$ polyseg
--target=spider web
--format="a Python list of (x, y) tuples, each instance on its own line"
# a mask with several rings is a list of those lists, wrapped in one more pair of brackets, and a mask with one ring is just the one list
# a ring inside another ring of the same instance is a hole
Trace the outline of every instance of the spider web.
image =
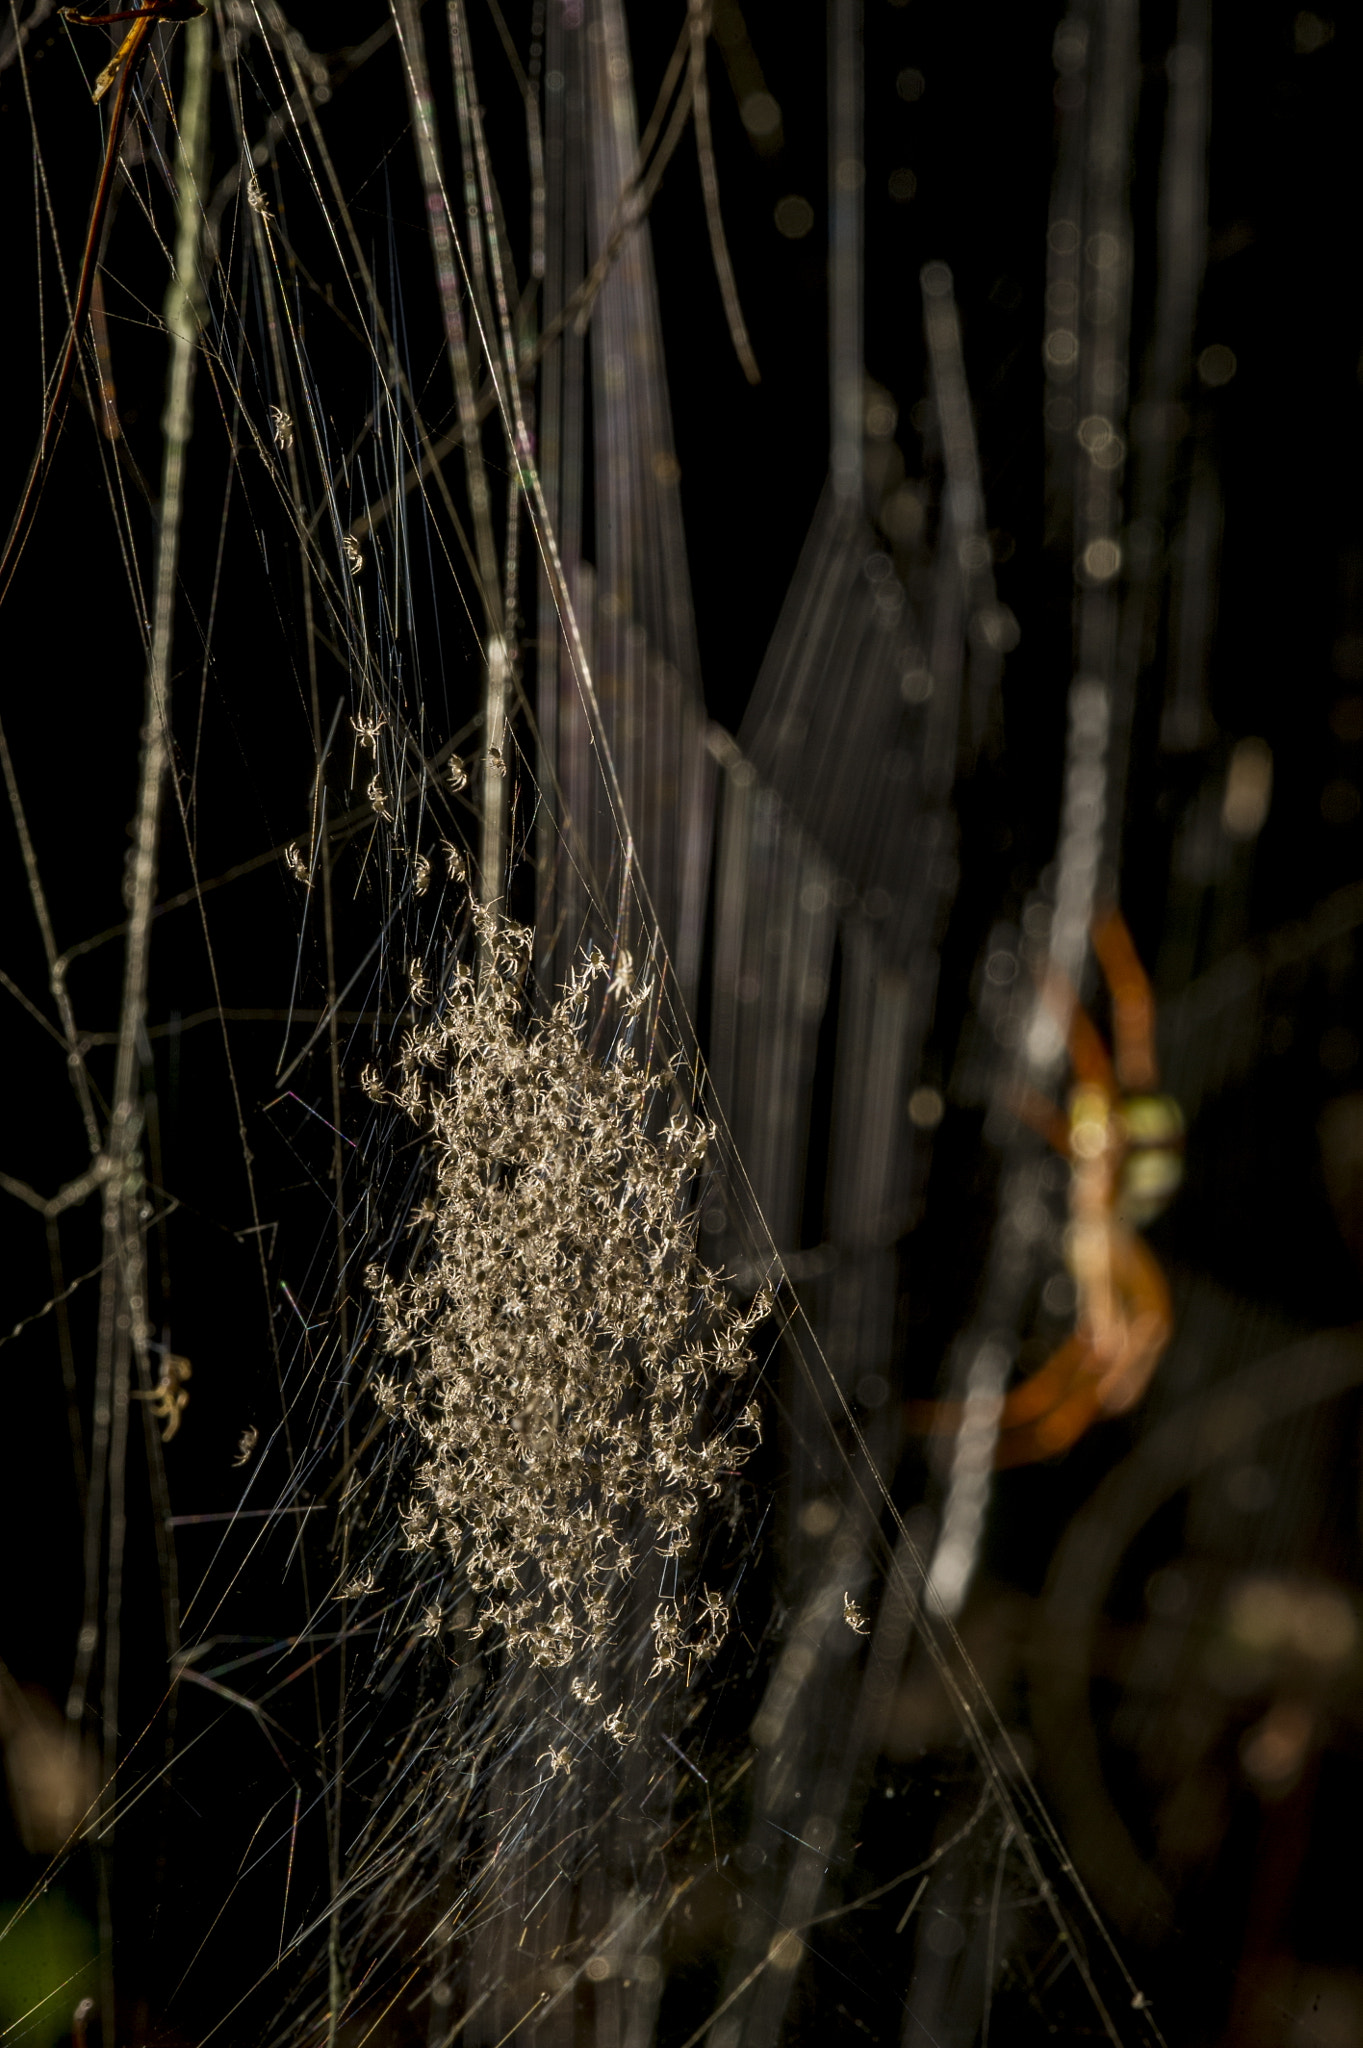
[[(237, 3), (214, 16), (213, 174), (178, 128), (167, 60), (147, 73), (85, 384), (95, 422), (117, 402), (101, 336), (163, 327), (131, 230), (174, 264), (176, 210), (191, 216), (198, 406), (182, 527), (152, 993), (138, 1019), (137, 1253), (102, 1259), (72, 1163), (67, 1207), (45, 1214), (56, 1319), (87, 1502), (86, 1607), (65, 1750), (98, 1784), (44, 1875), (86, 1902), (103, 1954), (38, 2000), (15, 2038), (50, 2039), (51, 2006), (97, 1999), (106, 2035), (305, 2041), (772, 2043), (863, 2011), (909, 2038), (1160, 2035), (1036, 1788), (1011, 1704), (996, 1705), (951, 1621), (979, 1557), (990, 1449), (966, 1445), (940, 1483), (899, 1459), (889, 1390), (902, 1236), (922, 1199), (927, 1149), (897, 1108), (923, 1086), (941, 950), (958, 883), (957, 779), (987, 750), (1013, 621), (997, 600), (951, 271), (934, 262), (921, 277), (937, 485), (871, 527), (862, 479), (884, 436), (861, 374), (859, 222), (834, 221), (834, 437), (830, 480), (737, 739), (705, 718), (646, 203), (689, 122), (710, 184), (704, 14), (687, 16), (653, 116), (640, 122), (624, 15), (614, 0), (447, 22), (406, 6), (328, 65), (276, 6)], [(1103, 847), (1104, 807), (1081, 817), (1086, 772), (1120, 809), (1129, 709), (1098, 577), (1082, 616), (1086, 660), (1114, 678), (1097, 755), (1076, 698), (1054, 915), (1013, 940), (1013, 969), (1058, 956), (1076, 980)], [(1058, 1192), (1026, 1134), (1008, 1137), (983, 1304), (950, 1353), (957, 1392), (975, 1393), (982, 1350), (1028, 1330), (1060, 1222)], [(157, 544), (126, 435), (103, 435), (101, 486), (126, 573), (130, 641), (155, 654)], [(390, 64), (390, 130), (357, 180), (337, 116), (375, 64)], [(126, 925), (111, 901), (107, 928), (23, 977), (116, 999), (105, 959)], [(835, 161), (859, 155), (858, 30), (849, 9), (833, 23)], [(991, 1095), (1027, 1023), (1017, 991), (985, 1012), (973, 1086)], [(71, 1034), (38, 1005), (102, 1114), (116, 1032)], [(821, 1241), (801, 1240), (812, 1119), (832, 1093)], [(31, 867), (74, 929), (53, 816), (38, 808)], [(1107, 119), (1121, 126), (1134, 62), (1119, 22), (1103, 47)], [(103, 1273), (105, 1313), (131, 1332), (102, 1338), (78, 1273)], [(111, 1363), (92, 1394), (80, 1361), (98, 1338)], [(1125, 200), (1106, 186), (1090, 202), (1104, 234)], [(910, 1696), (932, 1744), (892, 1732)], [(62, 290), (42, 276), (49, 358)], [(35, 1143), (34, 1189), (65, 1154)], [(836, 981), (837, 1071), (824, 1071)]]

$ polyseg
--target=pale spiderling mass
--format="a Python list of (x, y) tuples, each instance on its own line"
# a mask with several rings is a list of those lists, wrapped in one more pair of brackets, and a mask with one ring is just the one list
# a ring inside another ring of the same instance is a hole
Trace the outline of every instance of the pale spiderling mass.
[[(402, 1521), (407, 1548), (437, 1553), (475, 1596), (466, 1626), (475, 1639), (492, 1634), (545, 1670), (573, 1670), (573, 1697), (601, 1708), (600, 1727), (622, 1745), (636, 1734), (629, 1702), (604, 1699), (586, 1672), (612, 1638), (627, 1585), (647, 1558), (662, 1561), (647, 1681), (705, 1664), (723, 1643), (730, 1617), (725, 1598), (708, 1586), (689, 1590), (678, 1576), (703, 1510), (761, 1440), (757, 1406), (732, 1394), (754, 1371), (751, 1335), (772, 1307), (766, 1292), (740, 1312), (722, 1276), (699, 1259), (694, 1191), (714, 1130), (684, 1106), (674, 1065), (649, 1066), (630, 1041), (648, 1013), (654, 986), (594, 951), (542, 1016), (530, 1014), (523, 984), (534, 934), (472, 906), (485, 964), (479, 977), (457, 964), (439, 996), (422, 962), (410, 963), (411, 1001), (431, 1011), (405, 1033), (392, 1097), (425, 1135), (433, 1183), (410, 1220), (420, 1245), (405, 1276), (369, 1267), (391, 1370), (375, 1381), (379, 1404), (415, 1435), (421, 1453)], [(389, 1093), (372, 1067), (365, 1082), (375, 1100)], [(427, 1610), (428, 1633), (440, 1627), (439, 1608)]]

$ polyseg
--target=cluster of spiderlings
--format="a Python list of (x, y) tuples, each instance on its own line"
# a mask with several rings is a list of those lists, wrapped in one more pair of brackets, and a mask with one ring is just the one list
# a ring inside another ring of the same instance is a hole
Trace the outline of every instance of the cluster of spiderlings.
[[(371, 1266), (366, 1278), (378, 1300), (384, 1350), (406, 1370), (377, 1381), (380, 1404), (416, 1432), (422, 1450), (402, 1524), (409, 1547), (445, 1553), (474, 1597), (473, 1634), (499, 1629), (508, 1648), (551, 1670), (578, 1666), (571, 1692), (589, 1706), (601, 1696), (584, 1669), (610, 1638), (625, 1583), (645, 1555), (678, 1560), (692, 1545), (703, 1499), (716, 1496), (758, 1441), (758, 1411), (750, 1404), (723, 1427), (712, 1420), (715, 1389), (751, 1369), (750, 1334), (771, 1306), (764, 1294), (744, 1314), (697, 1253), (693, 1189), (713, 1131), (683, 1106), (669, 1112), (673, 1070), (647, 1070), (627, 1043), (652, 991), (634, 987), (626, 958), (612, 971), (597, 954), (577, 971), (546, 1014), (532, 1016), (522, 991), (532, 934), (474, 911), (483, 960), (478, 977), (460, 967), (442, 992), (414, 962), (411, 985), (432, 1007), (401, 1044), (401, 1083), (390, 1091), (371, 1069), (363, 1077), (371, 1096), (397, 1101), (427, 1136), (433, 1185), (412, 1220), (426, 1235), (411, 1272), (396, 1279)], [(714, 1655), (729, 1624), (725, 1601), (708, 1589), (697, 1603), (662, 1599), (652, 1615), (653, 1676)], [(619, 1705), (600, 1724), (623, 1743), (634, 1729)], [(592, 1025), (614, 1044), (605, 1059), (591, 1051)]]

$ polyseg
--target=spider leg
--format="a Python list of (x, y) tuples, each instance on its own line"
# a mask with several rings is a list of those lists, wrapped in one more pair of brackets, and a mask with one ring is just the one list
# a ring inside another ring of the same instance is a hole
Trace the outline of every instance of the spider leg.
[(1006, 1398), (995, 1462), (999, 1470), (1056, 1456), (1076, 1443), (1097, 1421), (1128, 1411), (1145, 1393), (1168, 1344), (1173, 1320), (1167, 1281), (1152, 1252), (1136, 1234), (1114, 1228), (1110, 1254), (1115, 1291), (1121, 1304), (1120, 1337), (1116, 1344), (1101, 1351), (1090, 1332), (1079, 1330), (1027, 1381)]
[[(1105, 1413), (1099, 1395), (1100, 1375), (1090, 1337), (1077, 1331), (1040, 1368), (1005, 1398), (994, 1462), (999, 1470), (1056, 1457), (1075, 1442)], [(963, 1403), (918, 1401), (905, 1404), (905, 1425), (914, 1434), (944, 1436), (960, 1429)]]
[(1094, 950), (1111, 993), (1115, 1065), (1124, 1092), (1146, 1092), (1158, 1087), (1158, 1070), (1154, 1043), (1155, 1027), (1154, 1003), (1150, 984), (1120, 912), (1113, 908), (1096, 919), (1091, 933)]
[(1145, 1393), (1173, 1332), (1173, 1313), (1167, 1280), (1154, 1254), (1138, 1235), (1117, 1225), (1111, 1231), (1111, 1266), (1115, 1291), (1122, 1306), (1123, 1342), (1107, 1361), (1096, 1388), (1103, 1413), (1118, 1414), (1130, 1409)]
[(1052, 967), (1042, 982), (1042, 996), (1058, 1023), (1064, 1028), (1074, 1077), (1079, 1083), (1099, 1087), (1115, 1097), (1117, 1084), (1111, 1057), (1097, 1029), (1081, 1005), (1069, 980)]
[[(1169, 1316), (1153, 1304), (1130, 1321), (1115, 1358), (1103, 1356), (1086, 1330), (1073, 1333), (1040, 1368), (1005, 1398), (994, 1462), (1000, 1470), (1053, 1458), (1068, 1450), (1100, 1420), (1126, 1411), (1142, 1397), (1167, 1345), (1171, 1324)], [(906, 1403), (905, 1423), (913, 1434), (948, 1435), (959, 1429), (964, 1407), (960, 1402), (919, 1402)], [(1162, 1290), (1163, 1277), (1149, 1252), (1144, 1254), (1147, 1275), (1155, 1275)]]
[(1063, 1342), (1039, 1368), (1006, 1396), (1000, 1421), (1001, 1437), (1006, 1438), (1010, 1433), (1030, 1426), (1055, 1409), (1070, 1392), (1091, 1348), (1088, 1338), (1077, 1332)]
[[(1019, 1443), (1034, 1426), (1063, 1403), (1092, 1356), (1093, 1348), (1088, 1337), (1077, 1332), (1067, 1339), (1038, 1370), (1006, 1396), (1000, 1418), (1000, 1457), (1010, 1438)], [(905, 1423), (911, 1434), (948, 1435), (960, 1429), (965, 1404), (955, 1401), (912, 1401), (905, 1405)], [(1039, 1450), (1028, 1455), (1043, 1456), (1050, 1454)], [(1023, 1462), (1009, 1458), (1003, 1462)]]
[(1024, 1084), (1019, 1086), (1008, 1096), (1008, 1106), (1014, 1116), (1043, 1138), (1060, 1156), (1068, 1158), (1070, 1131), (1068, 1119), (1058, 1107), (1039, 1091)]
[(1086, 1364), (1076, 1370), (1068, 1394), (1044, 1415), (1000, 1438), (995, 1460), (996, 1468), (1003, 1469), (1056, 1457), (1068, 1449), (1083, 1436), (1103, 1412), (1098, 1397), (1097, 1380)]
[(1069, 1053), (1074, 1076), (1079, 1083), (1098, 1088), (1113, 1098), (1118, 1093), (1112, 1058), (1097, 1029), (1086, 1012), (1076, 1001), (1072, 1007), (1069, 1025)]

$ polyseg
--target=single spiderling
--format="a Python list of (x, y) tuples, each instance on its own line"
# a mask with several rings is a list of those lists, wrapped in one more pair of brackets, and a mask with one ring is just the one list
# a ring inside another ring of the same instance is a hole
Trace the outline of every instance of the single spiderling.
[(635, 1739), (637, 1731), (629, 1720), (625, 1708), (621, 1706), (605, 1718), (603, 1729), (623, 1748)]
[[(621, 947), (617, 953), (614, 973), (608, 987), (608, 995), (613, 998), (622, 998), (628, 996), (633, 986), (634, 974), (634, 965), (632, 956), (628, 950)], [(674, 1118), (671, 1129), (676, 1125), (678, 1120)]]
[(386, 718), (382, 713), (378, 713), (370, 719), (352, 716), (350, 722), (360, 744), (377, 758), (377, 737), (387, 724)]
[(190, 1398), (184, 1383), (192, 1377), (192, 1367), (187, 1359), (166, 1352), (162, 1359), (157, 1385), (152, 1390), (135, 1390), (132, 1398), (149, 1402), (152, 1414), (163, 1423), (162, 1442), (169, 1442), (177, 1433)]

